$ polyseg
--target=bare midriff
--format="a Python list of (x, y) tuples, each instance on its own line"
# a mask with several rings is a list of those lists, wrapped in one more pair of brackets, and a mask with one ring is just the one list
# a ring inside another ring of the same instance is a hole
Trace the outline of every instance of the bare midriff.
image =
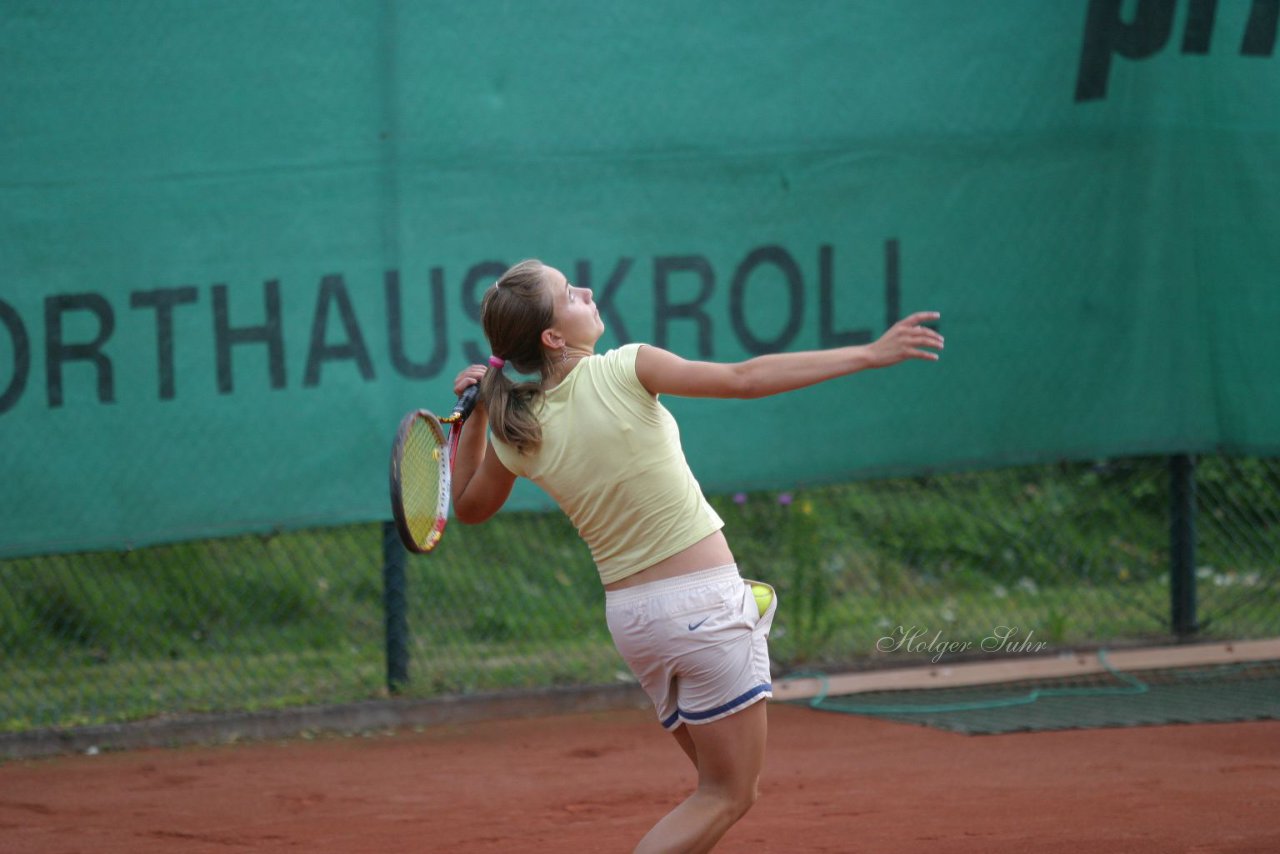
[(605, 590), (618, 590), (735, 563), (735, 560), (722, 531), (717, 530), (703, 539), (675, 554), (638, 572), (605, 586)]

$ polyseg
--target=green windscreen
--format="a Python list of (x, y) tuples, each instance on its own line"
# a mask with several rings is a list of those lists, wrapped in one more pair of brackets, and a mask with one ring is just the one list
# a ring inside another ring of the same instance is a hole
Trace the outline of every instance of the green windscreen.
[[(948, 347), (940, 364), (913, 363), (758, 402), (672, 401), (696, 476), (709, 492), (1119, 454), (1280, 451), (1280, 391), (1273, 341), (1280, 319), (1280, 61), (1276, 56), (1277, 2), (816, 2), (312, 2), (308, 0), (56, 3), (6, 0), (0, 29), (0, 555), (127, 546), (199, 536), (388, 518), (388, 454), (399, 417), (416, 406), (448, 410), (454, 374), (489, 354), (477, 322), (479, 295), (509, 263), (537, 256), (593, 290), (607, 326), (601, 349), (638, 339), (702, 360), (868, 342), (910, 310), (940, 310)], [(512, 506), (546, 506), (546, 496), (523, 485)]]

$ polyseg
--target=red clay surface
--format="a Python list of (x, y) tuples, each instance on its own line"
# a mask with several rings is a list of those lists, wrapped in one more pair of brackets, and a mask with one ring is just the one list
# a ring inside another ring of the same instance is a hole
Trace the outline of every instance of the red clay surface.
[[(9, 854), (33, 852), (235, 852), (627, 852), (654, 821), (686, 794), (695, 779), (687, 759), (644, 711), (619, 712), (469, 724), (403, 733), (13, 761), (0, 766), (0, 849)], [(1148, 852), (1280, 852), (1280, 722), (1137, 728), (975, 737), (776, 704), (770, 706), (770, 750), (759, 804), (723, 840), (717, 852)]]

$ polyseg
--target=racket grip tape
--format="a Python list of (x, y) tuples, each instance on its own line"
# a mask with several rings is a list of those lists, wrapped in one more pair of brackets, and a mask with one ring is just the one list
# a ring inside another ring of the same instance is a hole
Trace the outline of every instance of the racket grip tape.
[(449, 423), (455, 423), (463, 421), (470, 415), (476, 404), (479, 394), (479, 385), (475, 384), (467, 388), (460, 397), (449, 417), (443, 420)]

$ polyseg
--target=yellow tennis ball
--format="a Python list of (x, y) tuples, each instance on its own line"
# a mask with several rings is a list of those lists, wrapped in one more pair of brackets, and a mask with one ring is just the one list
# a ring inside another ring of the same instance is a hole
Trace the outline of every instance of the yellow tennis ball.
[(759, 614), (762, 615), (767, 611), (772, 601), (773, 593), (770, 587), (759, 584), (752, 584), (752, 591), (758, 607)]

